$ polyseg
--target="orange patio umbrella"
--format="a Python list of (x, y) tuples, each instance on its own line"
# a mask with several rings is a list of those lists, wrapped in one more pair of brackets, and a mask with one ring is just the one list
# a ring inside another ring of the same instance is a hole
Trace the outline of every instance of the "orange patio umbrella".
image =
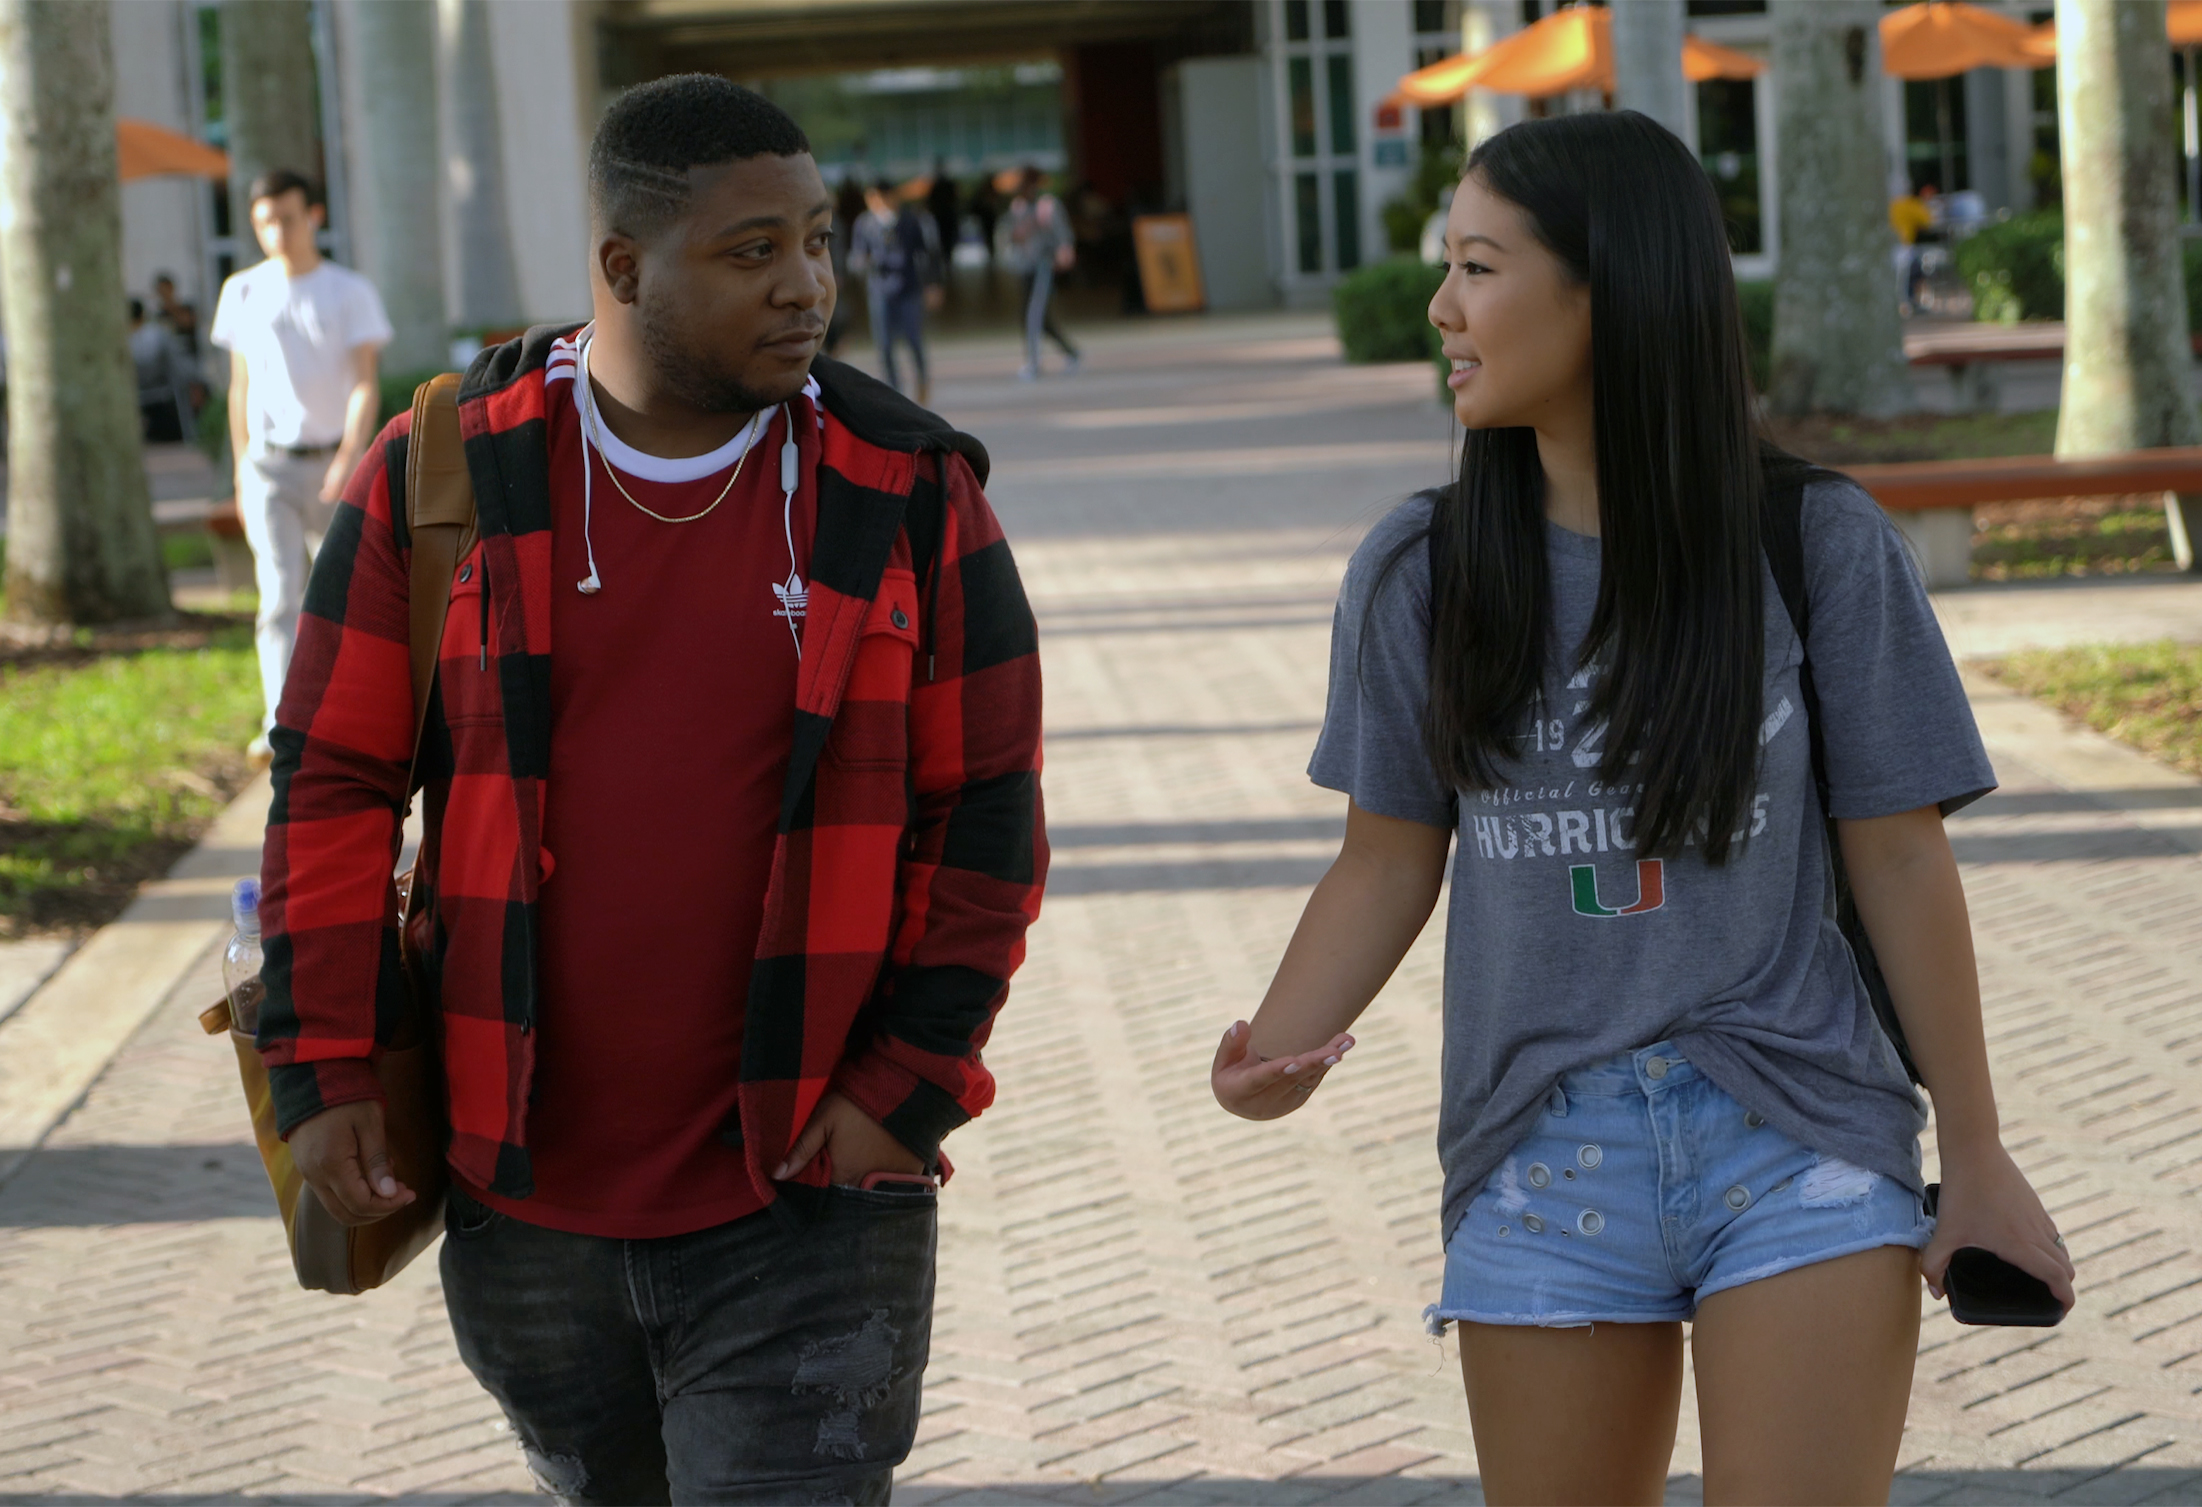
[(1931, 0), (1885, 14), (1879, 22), (1884, 72), (1898, 78), (1917, 81), (1945, 78), (1981, 67), (2034, 68), (2042, 64), (2034, 29), (2025, 23), (1959, 0)]
[(1685, 78), (1693, 84), (1717, 79), (1742, 80), (1754, 78), (1765, 71), (1767, 65), (1764, 60), (1692, 35), (1686, 35), (1682, 51), (1682, 68)]
[[(2170, 0), (2167, 10), (2167, 33), (2170, 44), (2175, 48), (2202, 47), (2202, 0)], [(2055, 62), (2056, 26), (2052, 19), (2031, 30), (2028, 49), (2033, 67), (2049, 66)]]
[(230, 164), (225, 153), (197, 141), (141, 120), (125, 118), (117, 120), (119, 176), (124, 181), (171, 174), (181, 174), (211, 178), (227, 178)]
[[(1403, 77), (1392, 100), (1426, 106), (1451, 103), (1473, 88), (1542, 97), (1580, 88), (1615, 89), (1610, 11), (1604, 7), (1574, 6), (1551, 15), (1471, 56), (1464, 53), (1438, 61)], [(1751, 78), (1766, 66), (1759, 60), (1694, 36), (1685, 37), (1681, 60), (1684, 75), (1694, 83), (1716, 78)]]

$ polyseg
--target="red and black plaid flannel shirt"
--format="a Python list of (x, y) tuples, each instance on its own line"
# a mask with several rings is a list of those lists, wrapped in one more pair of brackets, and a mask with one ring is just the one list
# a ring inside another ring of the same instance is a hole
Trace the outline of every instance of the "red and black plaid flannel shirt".
[[(945, 1133), (987, 1107), (995, 1090), (980, 1054), (1038, 908), (1047, 861), (1040, 793), (1040, 679), (1034, 621), (1001, 530), (981, 491), (987, 456), (977, 443), (854, 370), (821, 357), (823, 452), (792, 754), (745, 1019), (738, 1120), (726, 1126), (768, 1202), (774, 1169), (828, 1088), (842, 1092), (928, 1161)], [(538, 997), (540, 847), (550, 732), (551, 545), (543, 366), (563, 327), (543, 327), (476, 360), (459, 397), (481, 535), (454, 583), (420, 763), (435, 933), (433, 972), (451, 1121), (450, 1163), (463, 1176), (511, 1198), (531, 1193), (527, 1132)], [(389, 424), (353, 478), (314, 570), (272, 741), (274, 792), (263, 865), (266, 999), (259, 1033), (283, 1133), (327, 1107), (380, 1096), (370, 1064), (402, 1003), (393, 882), (412, 733), (403, 483), (409, 418)]]

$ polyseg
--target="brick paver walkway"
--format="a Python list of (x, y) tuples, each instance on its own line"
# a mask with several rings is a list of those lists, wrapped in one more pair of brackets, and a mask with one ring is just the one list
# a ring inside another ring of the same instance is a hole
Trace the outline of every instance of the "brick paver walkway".
[[(1204, 1072), (1218, 1032), (1253, 1006), (1342, 824), (1338, 802), (1301, 775), (1321, 704), (1331, 595), (1350, 544), (1390, 499), (1442, 471), (1445, 431), (1421, 371), (1343, 372), (1318, 339), (1231, 335), (1100, 346), (1077, 382), (1015, 386), (1008, 358), (950, 358), (940, 391), (947, 409), (997, 448), (997, 496), (1044, 620), (1051, 734), (1047, 783), (1057, 865), (1030, 962), (988, 1055), (1003, 1085), (999, 1107), (950, 1142), (960, 1172), (943, 1200), (943, 1268), (925, 1425), (897, 1496), (920, 1503), (1478, 1501), (1455, 1352), (1418, 1324), (1439, 1275), (1434, 1150), (1438, 944), (1434, 928), (1362, 1024), (1357, 1054), (1302, 1114), (1266, 1127), (1229, 1119), (1210, 1102)], [(230, 1061), (188, 1018), (212, 982), (205, 965), (0, 1195), (0, 1492), (62, 1497), (502, 1500), (528, 1487), (510, 1440), (453, 1355), (429, 1263), (359, 1301), (293, 1291), (235, 1099)], [(2202, 862), (2163, 825), (2166, 805), (2202, 818), (2193, 790), (2165, 782), (2149, 827), (2065, 791), (1999, 750), (2004, 791), (1952, 823), (1971, 890), (2010, 1136), (2067, 1230), (2082, 1272), (2083, 1308), (2058, 1331), (1961, 1330), (1930, 1303), (1898, 1501), (2202, 1502)], [(1695, 1500), (1694, 1418), (1685, 1418), (1671, 1498)]]

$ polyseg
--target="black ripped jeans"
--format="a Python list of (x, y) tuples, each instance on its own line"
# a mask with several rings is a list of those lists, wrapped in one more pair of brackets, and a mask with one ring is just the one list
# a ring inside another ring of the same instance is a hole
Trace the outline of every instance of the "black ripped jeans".
[(811, 1211), (807, 1226), (793, 1229), (770, 1211), (687, 1235), (633, 1241), (571, 1234), (525, 1224), (451, 1190), (441, 1267), (446, 1302), (461, 1356), (511, 1420), (539, 1486), (564, 1503), (883, 1503), (916, 1434), (934, 1291), (935, 1195), (834, 1188), (792, 1190)]

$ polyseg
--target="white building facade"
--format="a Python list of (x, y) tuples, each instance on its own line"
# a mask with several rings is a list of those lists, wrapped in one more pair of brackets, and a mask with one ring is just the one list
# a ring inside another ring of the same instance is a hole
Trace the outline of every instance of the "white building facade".
[[(1460, 49), (1464, 34), (1496, 40), (1550, 12), (1549, 0), (1204, 0), (1210, 9), (1233, 4), (1212, 55), (1174, 56), (1157, 70), (1165, 202), (1192, 214), (1212, 307), (1231, 308), (1321, 304), (1340, 277), (1391, 254), (1382, 209), (1409, 186), (1425, 141), (1442, 140), (1473, 112), (1489, 125), (1544, 111), (1602, 107), (1596, 95), (1537, 102), (1496, 95), (1429, 119), (1385, 102), (1406, 71)], [(639, 17), (785, 18), (769, 0), (485, 0), (312, 0), (333, 256), (352, 262), (352, 227), (409, 207), (374, 204), (361, 154), (372, 149), (354, 41), (361, 4), (435, 4), (441, 41), (421, 66), (449, 72), (453, 15), (462, 4), (486, 9), (503, 207), (519, 312), (527, 320), (581, 318), (588, 308), (585, 148), (622, 57), (618, 28)], [(2029, 72), (1984, 70), (1937, 85), (1885, 81), (1891, 195), (1926, 181), (1977, 193), (1988, 213), (2029, 208), (2055, 141), (2039, 78)], [(113, 7), (118, 112), (221, 145), (206, 93), (219, 68), (217, 0), (102, 0)], [(1698, 85), (1687, 132), (1724, 198), (1743, 276), (1770, 276), (1780, 252), (1773, 77)], [(145, 297), (156, 272), (172, 273), (182, 295), (209, 316), (222, 274), (257, 253), (231, 235), (218, 184), (163, 177), (124, 185), (125, 271), (130, 293)], [(1690, 0), (1690, 27), (1709, 39), (1761, 57), (1769, 52), (1771, 23), (1760, 0)], [(444, 278), (453, 330), (474, 328), (455, 266), (461, 234), (450, 205), (468, 185), (445, 182)], [(869, 16), (895, 3), (935, 13), (988, 0), (874, 0)], [(819, 14), (851, 12), (847, 0), (821, 0)], [(680, 52), (657, 55), (659, 71), (683, 66)], [(1050, 39), (1034, 34), (1028, 52), (1047, 59)]]

